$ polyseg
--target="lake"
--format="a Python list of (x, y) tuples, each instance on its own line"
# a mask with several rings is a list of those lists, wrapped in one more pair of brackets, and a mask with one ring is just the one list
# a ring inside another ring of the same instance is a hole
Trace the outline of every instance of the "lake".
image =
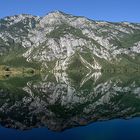
[(3, 76), (0, 81), (0, 138), (3, 140), (64, 140), (125, 140), (123, 139), (132, 140), (140, 139), (140, 73), (109, 73), (93, 72), (85, 75), (79, 72), (67, 73), (61, 72), (63, 73), (44, 74), (28, 76), (12, 77)]

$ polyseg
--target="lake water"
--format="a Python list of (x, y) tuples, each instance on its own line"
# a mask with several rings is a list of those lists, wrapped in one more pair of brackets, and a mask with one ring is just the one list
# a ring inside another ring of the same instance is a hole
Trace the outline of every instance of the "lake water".
[(117, 74), (94, 72), (86, 75), (79, 73), (74, 73), (68, 74), (64, 73), (60, 73), (37, 75), (26, 77), (3, 77), (0, 81), (0, 125), (1, 123), (0, 132), (0, 139), (5, 140), (126, 140), (139, 140), (140, 138), (140, 77), (139, 73), (133, 73)]

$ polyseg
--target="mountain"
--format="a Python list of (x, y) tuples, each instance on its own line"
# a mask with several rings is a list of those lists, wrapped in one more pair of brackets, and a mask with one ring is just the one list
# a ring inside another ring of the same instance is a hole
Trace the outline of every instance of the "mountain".
[[(0, 66), (2, 65), (6, 65), (5, 69), (9, 70), (10, 66), (21, 69), (25, 67), (33, 67), (42, 71), (39, 76), (37, 75), (32, 77), (28, 76), (18, 77), (7, 75), (0, 81), (0, 124), (7, 127), (22, 129), (28, 129), (43, 126), (47, 126), (50, 130), (59, 131), (76, 126), (83, 125), (100, 120), (106, 120), (116, 118), (127, 118), (139, 116), (140, 112), (140, 95), (139, 97), (140, 89), (139, 87), (140, 83), (139, 77), (140, 65), (140, 24), (136, 23), (123, 22), (113, 23), (115, 22), (97, 21), (88, 19), (88, 18), (70, 15), (59, 11), (55, 11), (41, 17), (23, 14), (0, 19)], [(133, 76), (131, 72), (135, 72)], [(4, 66), (1, 67), (2, 70)]]
[(76, 71), (80, 69), (82, 72), (87, 71), (106, 71), (110, 70), (117, 71), (138, 71), (140, 67), (140, 24), (138, 23), (120, 22), (116, 23), (112, 22), (89, 20), (88, 18), (70, 15), (59, 11), (55, 11), (48, 14), (43, 17), (39, 17), (25, 14), (8, 17), (6, 17), (0, 20), (0, 55), (1, 65), (10, 65), (19, 67), (24, 66), (26, 67), (31, 66), (35, 67), (36, 64), (40, 66), (42, 70), (55, 71)]

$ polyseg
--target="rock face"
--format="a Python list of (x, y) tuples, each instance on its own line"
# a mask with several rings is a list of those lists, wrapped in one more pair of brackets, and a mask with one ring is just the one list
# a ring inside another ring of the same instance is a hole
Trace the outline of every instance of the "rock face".
[[(140, 44), (140, 24), (134, 23), (122, 22), (118, 23), (99, 21), (95, 21), (88, 19), (84, 17), (80, 17), (69, 15), (59, 11), (55, 11), (50, 13), (43, 17), (39, 17), (28, 15), (19, 15), (5, 18), (0, 20), (0, 54), (3, 55), (7, 50), (11, 50), (16, 46), (20, 47), (24, 51), (20, 54), (26, 58), (27, 62), (38, 62), (42, 63), (44, 67), (52, 69), (56, 71), (61, 70), (66, 70), (75, 60), (75, 55), (78, 55), (78, 58), (85, 67), (90, 66), (90, 70), (94, 70), (104, 68), (107, 64), (116, 65), (121, 67), (126, 66), (133, 63), (135, 68), (139, 64)], [(50, 66), (50, 63), (53, 64), (53, 66)]]
[(0, 49), (1, 55), (4, 48), (6, 51), (6, 46), (9, 49), (13, 49), (10, 47), (14, 46), (18, 45), (18, 44), (23, 47), (27, 47), (31, 46), (31, 43), (28, 37), (29, 32), (35, 27), (39, 20), (39, 17), (35, 17), (30, 15), (15, 15), (17, 16), (7, 17), (6, 17), (0, 20)]

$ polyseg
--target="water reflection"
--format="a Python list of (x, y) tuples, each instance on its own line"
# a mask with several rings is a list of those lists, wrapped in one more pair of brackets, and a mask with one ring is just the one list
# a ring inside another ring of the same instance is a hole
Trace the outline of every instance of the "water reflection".
[(5, 127), (20, 129), (29, 129), (37, 127), (47, 127), (54, 131), (61, 131), (65, 129), (70, 128), (81, 125), (86, 125), (92, 122), (102, 120), (106, 120), (116, 118), (128, 118), (140, 115), (140, 76), (138, 73), (133, 75), (127, 74), (101, 74), (100, 72), (96, 72), (92, 73), (91, 72), (84, 76), (79, 73), (74, 74), (74, 73), (69, 74), (65, 73), (57, 73), (45, 75), (30, 77), (21, 77), (11, 78), (4, 80), (0, 80), (0, 123)]

